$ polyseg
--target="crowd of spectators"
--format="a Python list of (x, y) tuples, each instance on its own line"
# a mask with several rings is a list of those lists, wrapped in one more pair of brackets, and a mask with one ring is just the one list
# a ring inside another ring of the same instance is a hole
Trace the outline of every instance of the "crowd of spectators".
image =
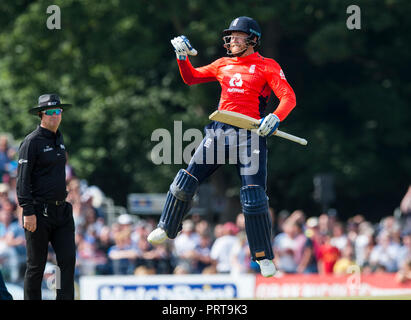
[[(77, 259), (76, 276), (94, 275), (201, 274), (228, 274), (259, 273), (259, 265), (251, 260), (245, 229), (244, 215), (239, 213), (234, 221), (212, 224), (201, 215), (194, 213), (184, 220), (181, 231), (174, 241), (167, 240), (161, 245), (153, 246), (147, 242), (147, 236), (156, 226), (156, 218), (143, 218), (135, 215), (125, 214), (119, 215), (114, 223), (109, 224), (103, 205), (104, 195), (98, 187), (89, 185), (77, 177), (75, 171), (68, 163), (66, 167), (67, 188), (69, 192), (67, 200), (73, 205), (73, 216), (76, 228)], [(270, 208), (271, 217), (273, 224), (273, 248), (275, 255), (275, 261), (280, 273), (305, 274), (313, 273), (342, 275), (347, 273), (351, 266), (358, 266), (363, 273), (396, 272), (398, 281), (405, 281), (411, 277), (411, 185), (397, 209), (400, 214), (386, 216), (377, 223), (372, 223), (359, 214), (345, 221), (340, 220), (335, 210), (309, 217), (300, 209), (290, 213), (284, 210), (277, 213)], [(0, 263), (4, 277), (11, 282), (21, 281), (24, 275), (25, 261), (25, 241), (21, 218), (21, 209), (17, 204), (15, 185), (17, 172), (16, 151), (8, 145), (7, 136), (1, 136), (0, 144)], [(57, 264), (51, 246), (47, 267)]]

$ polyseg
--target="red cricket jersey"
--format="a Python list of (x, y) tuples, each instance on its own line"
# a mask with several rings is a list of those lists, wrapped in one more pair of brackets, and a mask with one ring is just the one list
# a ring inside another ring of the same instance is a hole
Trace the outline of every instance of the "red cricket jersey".
[(265, 111), (270, 94), (272, 90), (279, 99), (280, 103), (274, 112), (282, 122), (296, 105), (296, 99), (294, 91), (288, 83), (280, 66), (275, 60), (263, 57), (257, 52), (245, 57), (223, 57), (206, 66), (195, 68), (192, 66), (189, 60), (177, 60), (182, 78), (185, 83), (190, 85), (214, 81), (218, 81), (222, 89), (218, 109), (223, 110), (233, 111), (259, 119), (265, 115)]

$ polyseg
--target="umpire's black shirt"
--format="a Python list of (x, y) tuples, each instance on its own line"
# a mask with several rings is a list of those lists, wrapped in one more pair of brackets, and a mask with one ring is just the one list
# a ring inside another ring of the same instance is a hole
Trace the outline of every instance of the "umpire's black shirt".
[(63, 136), (59, 130), (55, 133), (38, 125), (37, 129), (25, 137), (19, 148), (18, 172), (17, 181), (17, 195), (19, 204), (23, 209), (23, 216), (33, 215), (35, 212), (33, 203), (34, 199), (51, 200), (57, 200), (61, 201), (65, 199), (67, 194), (66, 190), (65, 171), (66, 157)]

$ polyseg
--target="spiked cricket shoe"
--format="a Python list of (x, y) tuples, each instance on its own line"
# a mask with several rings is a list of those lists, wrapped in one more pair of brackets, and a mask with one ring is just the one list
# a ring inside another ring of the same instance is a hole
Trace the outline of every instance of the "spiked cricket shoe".
[(262, 276), (267, 277), (272, 277), (276, 273), (276, 269), (274, 264), (272, 260), (264, 259), (262, 260), (257, 260), (257, 262), (259, 265)]
[(157, 228), (154, 230), (148, 235), (147, 240), (150, 243), (156, 245), (156, 244), (160, 244), (166, 240), (167, 239), (169, 239), (165, 231), (161, 228)]

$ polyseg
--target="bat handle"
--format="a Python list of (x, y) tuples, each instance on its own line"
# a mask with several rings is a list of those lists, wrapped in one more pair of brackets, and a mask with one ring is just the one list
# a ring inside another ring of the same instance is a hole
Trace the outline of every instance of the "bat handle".
[(307, 140), (290, 134), (284, 132), (279, 130), (277, 130), (272, 134), (282, 138), (287, 139), (300, 144), (303, 145), (307, 145)]

